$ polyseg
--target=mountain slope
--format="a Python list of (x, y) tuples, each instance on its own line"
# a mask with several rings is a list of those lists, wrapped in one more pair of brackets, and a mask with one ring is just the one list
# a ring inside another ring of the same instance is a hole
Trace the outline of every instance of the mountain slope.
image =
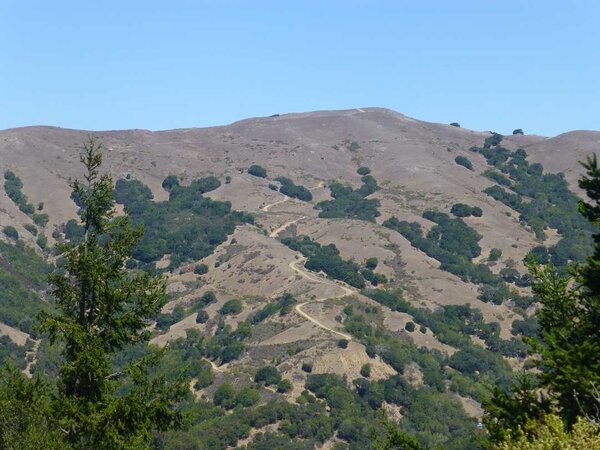
[[(534, 229), (539, 217), (524, 219), (522, 211), (483, 192), (500, 185), (484, 173), (510, 171), (501, 165), (493, 166), (483, 150), (494, 134), (415, 120), (390, 110), (369, 108), (343, 111), (327, 111), (250, 119), (220, 127), (153, 132), (142, 130), (93, 132), (107, 146), (105, 169), (119, 180), (139, 180), (151, 188), (154, 203), (168, 201), (170, 193), (160, 185), (168, 175), (176, 175), (185, 187), (198, 178), (214, 175), (222, 182), (198, 197), (230, 202), (233, 209), (253, 214), (255, 221), (238, 225), (205, 259), (179, 261), (170, 253), (149, 262), (167, 273), (170, 299), (157, 323), (153, 344), (162, 345), (184, 337), (192, 329), (208, 336), (220, 333), (221, 321), (234, 329), (245, 320), (252, 321), (252, 333), (239, 357), (226, 361), (221, 357), (212, 358), (217, 381), (251, 377), (255, 368), (272, 363), (293, 383), (293, 391), (284, 397), (292, 400), (301, 393), (308, 376), (302, 365), (310, 360), (315, 373), (334, 372), (355, 380), (362, 364), (371, 363), (374, 381), (400, 373), (414, 384), (441, 388), (455, 382), (455, 366), (443, 366), (444, 381), (433, 381), (424, 354), (445, 365), (452, 356), (484, 347), (492, 359), (501, 353), (513, 367), (521, 367), (525, 359), (512, 357), (513, 322), (527, 317), (527, 287), (499, 277), (524, 275), (523, 258), (536, 246), (552, 247), (564, 237), (543, 221), (544, 235)], [(34, 225), (35, 214), (24, 214), (4, 190), (0, 190), (0, 229), (13, 225), (24, 242), (42, 252), (36, 241), (42, 233), (52, 242), (64, 238), (65, 223), (76, 216), (76, 207), (70, 199), (68, 180), (82, 175), (77, 150), (90, 132), (46, 127), (32, 127), (0, 131), (0, 165), (20, 177), (27, 200), (49, 216), (48, 225)], [(600, 132), (577, 131), (550, 138), (535, 136), (510, 135), (489, 146), (489, 152), (517, 155), (516, 149), (525, 149), (529, 166), (539, 161), (547, 172), (564, 172), (572, 188), (581, 172), (577, 162), (599, 147)], [(509, 293), (503, 301), (482, 300), (482, 284), (435, 257), (432, 241), (458, 250), (475, 236), (478, 250), (465, 265), (485, 268)], [(347, 217), (322, 217), (322, 201), (340, 200), (335, 181), (359, 190), (368, 184), (356, 171), (366, 166), (378, 187), (352, 198), (354, 202), (379, 200), (378, 215), (371, 221)], [(408, 365), (359, 334), (352, 311), (358, 311), (385, 332), (386, 339), (424, 350)], [(429, 251), (414, 243), (387, 221), (392, 218), (421, 225)], [(292, 294), (297, 302), (287, 310), (253, 322), (266, 305), (276, 302), (285, 294)], [(283, 194), (279, 177), (286, 177), (311, 192), (308, 202)], [(329, 260), (358, 272), (352, 279), (334, 275)], [(481, 212), (457, 219), (451, 213), (459, 202)], [(442, 223), (425, 210), (448, 214), (450, 237), (444, 240)], [(241, 299), (241, 309), (231, 315), (221, 309), (234, 299)], [(211, 290), (217, 299), (200, 309), (197, 300)], [(253, 163), (266, 168), (266, 178), (247, 173)], [(376, 287), (395, 293), (402, 291), (402, 301), (381, 296)], [(457, 388), (465, 405), (481, 398)], [(365, 291), (355, 281), (378, 274), (382, 283), (364, 282)], [(470, 373), (474, 383), (491, 382), (477, 373)], [(510, 193), (518, 192), (518, 181), (508, 179)], [(452, 315), (466, 315), (459, 331)], [(378, 258), (372, 273), (367, 272), (368, 258)], [(529, 175), (539, 181), (544, 179), (534, 166)], [(206, 264), (207, 274), (195, 273), (197, 264)], [(538, 200), (524, 195), (520, 207)], [(207, 313), (208, 321), (196, 320), (201, 309)], [(493, 249), (502, 253), (496, 261), (489, 255)], [(293, 241), (306, 235), (304, 247)], [(340, 252), (331, 259), (331, 243)], [(196, 394), (212, 396), (211, 387)], [(417, 322), (416, 330), (409, 332), (411, 322)], [(1, 232), (1, 240), (12, 241)], [(313, 255), (317, 245), (322, 253)]]

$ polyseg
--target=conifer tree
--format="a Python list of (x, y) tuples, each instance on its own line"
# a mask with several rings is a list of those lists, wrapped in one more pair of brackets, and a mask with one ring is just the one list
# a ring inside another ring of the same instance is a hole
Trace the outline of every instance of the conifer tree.
[[(530, 425), (536, 421), (543, 421), (543, 417), (553, 411), (571, 428), (581, 417), (600, 428), (600, 233), (594, 236), (594, 249), (586, 264), (571, 266), (570, 276), (562, 277), (551, 263), (541, 267), (531, 262), (528, 267), (533, 276), (532, 289), (539, 300), (541, 306), (537, 313), (540, 326), (540, 338), (529, 340), (537, 357), (536, 365), (541, 370), (537, 376), (538, 385), (543, 395), (531, 386), (524, 386), (531, 391), (525, 393), (523, 385), (514, 385), (512, 393), (496, 392), (486, 409), (488, 426), (493, 440), (498, 441), (514, 438), (528, 426), (533, 434), (537, 427)], [(596, 156), (592, 155), (583, 164), (587, 174), (581, 178), (579, 185), (586, 193), (591, 202), (579, 201), (579, 211), (594, 224), (600, 225), (600, 171)]]
[(112, 360), (115, 354), (127, 346), (149, 340), (149, 320), (158, 313), (166, 300), (164, 280), (144, 272), (133, 272), (126, 270), (125, 266), (134, 247), (142, 235), (142, 229), (133, 229), (127, 216), (116, 216), (113, 206), (113, 181), (109, 175), (100, 173), (103, 145), (91, 137), (84, 145), (81, 160), (85, 168), (84, 179), (72, 182), (73, 195), (78, 199), (80, 221), (84, 230), (83, 239), (77, 244), (62, 244), (58, 246), (59, 254), (66, 262), (63, 271), (57, 271), (50, 276), (51, 291), (57, 311), (40, 314), (40, 330), (48, 334), (52, 341), (60, 341), (64, 347), (63, 355), (65, 361), (60, 370), (57, 393), (52, 405), (53, 413), (57, 426), (64, 434), (68, 443), (75, 448), (144, 448), (150, 444), (152, 431), (174, 428), (180, 425), (182, 417), (174, 406), (185, 395), (186, 389), (182, 382), (167, 383), (163, 378), (151, 379), (147, 373), (148, 367), (158, 359), (158, 354), (131, 363), (122, 370), (115, 370)]

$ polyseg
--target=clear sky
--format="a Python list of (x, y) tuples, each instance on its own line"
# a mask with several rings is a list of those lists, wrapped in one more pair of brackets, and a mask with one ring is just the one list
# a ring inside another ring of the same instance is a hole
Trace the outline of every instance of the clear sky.
[(530, 133), (553, 135), (573, 129), (600, 129), (600, 1), (590, 1), (445, 1), (355, 1), (351, 0), (207, 1), (66, 1), (0, 0), (0, 129), (39, 124), (94, 130), (140, 128), (152, 130), (227, 124), (235, 120), (278, 113), (374, 106), (387, 107), (422, 120), (447, 123), (457, 121), (464, 127), (508, 133), (519, 127)]

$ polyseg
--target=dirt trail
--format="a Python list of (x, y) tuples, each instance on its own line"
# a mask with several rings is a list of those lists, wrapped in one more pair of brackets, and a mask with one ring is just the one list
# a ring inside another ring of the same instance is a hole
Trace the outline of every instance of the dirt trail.
[[(332, 299), (340, 298), (345, 296), (354, 294), (355, 291), (345, 286), (335, 284), (341, 288), (344, 291), (338, 295), (329, 297), (322, 297), (296, 305), (295, 310), (298, 314), (321, 328), (334, 334), (336, 334), (348, 340), (352, 340), (352, 336), (342, 332), (333, 329), (320, 322), (301, 309), (302, 307), (310, 303), (317, 303)], [(303, 257), (298, 260), (292, 261), (289, 263), (289, 267), (303, 277), (311, 281), (319, 283), (330, 283), (328, 279), (324, 279), (297, 266), (297, 263), (303, 263), (307, 259)]]
[(216, 372), (222, 373), (226, 367), (228, 365), (226, 364), (225, 364), (221, 366), (217, 366), (215, 362), (209, 359), (206, 359), (210, 364), (213, 370)]
[(281, 200), (265, 205), (259, 209), (264, 212), (268, 212), (270, 208), (276, 205), (281, 204), (291, 199), (287, 195), (281, 194), (284, 198)]
[[(336, 283), (336, 285), (342, 289), (342, 293), (332, 297), (322, 297), (296, 305), (295, 310), (298, 314), (319, 327), (334, 334), (338, 335), (348, 340), (352, 340), (351, 336), (345, 333), (333, 329), (322, 323), (301, 309), (309, 303), (317, 303), (326, 301), (326, 300), (339, 298), (356, 293), (356, 291), (344, 285), (340, 285)], [(306, 262), (306, 257), (302, 256), (301, 258), (290, 262), (289, 267), (304, 278), (317, 283), (331, 284), (330, 281), (300, 268), (297, 264)], [(307, 216), (302, 216), (285, 223), (270, 233), (270, 237), (275, 238), (284, 230), (291, 225), (303, 219), (307, 218)], [(284, 195), (285, 199), (263, 206), (261, 210), (266, 212), (273, 206), (283, 203), (291, 199)], [(324, 182), (320, 182), (313, 189), (324, 187)]]
[[(285, 202), (291, 200), (291, 197), (288, 196), (280, 192), (280, 193), (284, 198), (275, 202), (265, 205), (260, 208), (260, 210), (264, 212), (268, 212), (272, 207)], [(325, 182), (322, 181), (312, 188), (308, 189), (311, 191), (317, 189), (322, 188), (325, 186)]]
[(275, 238), (284, 230), (291, 225), (298, 222), (299, 221), (306, 218), (308, 216), (302, 216), (298, 218), (287, 222), (282, 225), (270, 233), (269, 237)]

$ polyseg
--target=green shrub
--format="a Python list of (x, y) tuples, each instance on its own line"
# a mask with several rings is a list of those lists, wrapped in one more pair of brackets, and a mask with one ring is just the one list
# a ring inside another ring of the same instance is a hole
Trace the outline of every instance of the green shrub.
[(197, 314), (197, 315), (195, 320), (197, 324), (203, 324), (207, 322), (209, 318), (209, 317), (208, 313), (204, 310), (200, 310)]
[(371, 374), (371, 365), (368, 363), (364, 363), (366, 364), (363, 364), (360, 370), (361, 377), (362, 376), (366, 378), (369, 378)]
[(174, 186), (179, 186), (179, 178), (175, 175), (169, 175), (163, 180), (162, 185), (163, 189), (167, 191), (171, 191)]
[(144, 227), (144, 234), (133, 252), (134, 258), (146, 265), (157, 261), (167, 254), (171, 255), (171, 269), (186, 261), (198, 261), (213, 253), (216, 247), (227, 240), (228, 236), (234, 232), (237, 225), (254, 221), (251, 215), (231, 210), (231, 203), (211, 199), (202, 195), (219, 187), (221, 182), (214, 176), (191, 181), (190, 186), (171, 185), (168, 201), (155, 202), (150, 189), (138, 180), (118, 180), (115, 187), (114, 196), (116, 201), (124, 205), (133, 223)]
[(277, 385), (277, 392), (282, 393), (287, 393), (292, 391), (293, 390), (293, 386), (292, 382), (288, 379), (282, 379)]
[(366, 260), (366, 268), (372, 270), (373, 270), (377, 267), (378, 263), (378, 259), (375, 257), (371, 257)]
[(501, 185), (505, 186), (510, 187), (512, 184), (511, 180), (504, 175), (494, 170), (490, 169), (487, 169), (482, 175), (492, 180)]
[(349, 341), (346, 339), (340, 339), (339, 341), (338, 339), (337, 345), (339, 348), (346, 349), (348, 346)]
[(196, 389), (202, 389), (209, 386), (213, 383), (215, 379), (215, 375), (212, 369), (212, 367), (208, 361), (203, 360), (201, 365), (202, 369), (193, 374), (196, 380), (194, 387)]
[(263, 382), (267, 385), (275, 385), (279, 383), (282, 379), (281, 375), (275, 366), (264, 366), (258, 370), (253, 380), (258, 383)]
[(36, 242), (36, 243), (42, 250), (46, 250), (48, 242), (48, 241), (45, 235), (41, 234), (37, 237)]
[(496, 146), (498, 146), (501, 142), (503, 138), (503, 136), (502, 135), (498, 133), (492, 132), (492, 136), (486, 138), (484, 142), (484, 148), (488, 149), (489, 148)]
[(4, 227), (3, 231), (6, 236), (12, 239), (16, 239), (15, 240), (19, 238), (19, 234), (17, 230), (13, 226), (7, 225), (9, 226)]
[(259, 165), (254, 164), (256, 165), (251, 165), (248, 170), (249, 174), (257, 177), (266, 178), (267, 176), (267, 172), (265, 168)]
[(455, 160), (456, 164), (460, 165), (470, 170), (473, 170), (473, 166), (471, 161), (467, 158), (461, 155), (460, 155), (455, 158)]
[(206, 274), (207, 273), (209, 268), (208, 267), (206, 264), (199, 264), (195, 266), (194, 273), (200, 275)]
[(307, 373), (311, 373), (313, 369), (313, 363), (304, 361), (302, 364), (301, 368), (302, 370), (303, 371)]
[(303, 236), (302, 238), (298, 237), (281, 239), (281, 242), (293, 250), (299, 251), (308, 258), (304, 266), (310, 270), (318, 272), (322, 271), (333, 278), (343, 281), (357, 288), (363, 288), (365, 285), (364, 277), (360, 274), (358, 264), (352, 261), (343, 260), (339, 255), (339, 251), (333, 243), (322, 247), (318, 242), (314, 241), (308, 236)]
[(408, 332), (413, 332), (415, 329), (415, 323), (411, 321), (410, 321), (406, 323), (405, 328)]
[(499, 260), (502, 255), (502, 253), (501, 249), (496, 248), (492, 248), (490, 251), (488, 258), (488, 260), (494, 262)]
[(269, 189), (270, 189), (274, 191), (278, 191), (278, 186), (274, 184), (271, 183), (268, 185)]
[(362, 176), (364, 176), (369, 175), (371, 171), (370, 168), (364, 166), (357, 168), (357, 173)]
[(31, 224), (24, 224), (23, 226), (28, 232), (34, 236), (37, 236), (38, 232), (37, 227)]
[(245, 407), (249, 407), (255, 405), (260, 399), (260, 393), (255, 389), (251, 387), (245, 387), (240, 390), (237, 394), (235, 398), (235, 404), (240, 405)]
[(458, 127), (459, 128), (461, 127), (460, 124), (456, 122), (452, 122), (451, 124), (450, 122), (450, 126)]
[(522, 129), (516, 129), (511, 133), (514, 135), (524, 135), (524, 133)]
[(213, 399), (214, 404), (222, 407), (226, 409), (232, 409), (235, 405), (235, 400), (236, 394), (234, 386), (228, 383), (224, 383), (219, 386), (215, 392)]
[(320, 202), (316, 205), (317, 209), (322, 209), (318, 217), (325, 218), (351, 218), (374, 222), (376, 217), (380, 215), (378, 208), (380, 204), (379, 200), (375, 199), (367, 199), (367, 197), (380, 189), (375, 179), (371, 175), (366, 175), (360, 180), (364, 183), (360, 188), (355, 190), (349, 186), (345, 186), (337, 182), (332, 183), (330, 186), (331, 196), (335, 199)]
[(156, 321), (156, 325), (158, 329), (163, 331), (169, 329), (171, 325), (172, 325), (180, 321), (184, 318), (185, 312), (181, 305), (176, 305), (171, 313), (165, 313), (167, 314), (160, 313), (157, 317)]
[(233, 299), (224, 303), (220, 310), (220, 313), (224, 315), (235, 315), (239, 314), (242, 310), (242, 302), (238, 299)]
[(201, 296), (200, 301), (205, 305), (216, 302), (217, 300), (215, 293), (212, 291), (207, 291)]
[(17, 205), (20, 210), (26, 214), (31, 215), (33, 214), (35, 210), (32, 204), (28, 203), (27, 196), (22, 192), (23, 184), (20, 178), (13, 172), (9, 170), (4, 171), (5, 184), (4, 182), (5, 191), (10, 199)]
[(40, 213), (42, 214), (33, 214), (33, 219), (34, 223), (42, 228), (46, 226), (49, 220), (49, 216), (44, 213)]

